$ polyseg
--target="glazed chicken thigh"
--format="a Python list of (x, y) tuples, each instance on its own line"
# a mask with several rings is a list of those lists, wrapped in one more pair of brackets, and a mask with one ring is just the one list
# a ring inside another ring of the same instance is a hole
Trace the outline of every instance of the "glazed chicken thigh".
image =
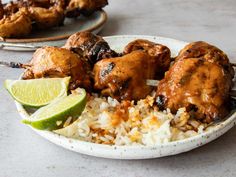
[(165, 71), (167, 71), (170, 65), (171, 61), (170, 53), (170, 49), (167, 47), (163, 45), (152, 42), (147, 40), (142, 39), (138, 39), (131, 42), (124, 48), (124, 52), (122, 53), (126, 54), (130, 53), (133, 51), (139, 50), (144, 51), (149, 55), (156, 58), (154, 66), (155, 64), (156, 68), (156, 75), (155, 79), (162, 79), (164, 75)]
[(65, 48), (74, 52), (87, 59), (92, 66), (98, 61), (102, 59), (107, 58), (117, 57), (118, 55), (115, 51), (111, 50), (107, 42), (100, 36), (95, 35), (90, 32), (79, 32), (69, 37), (64, 47)]
[(82, 87), (89, 90), (91, 88), (91, 84), (88, 72), (86, 65), (86, 62), (80, 57), (76, 54), (68, 50), (63, 48), (51, 47), (42, 47), (44, 48), (37, 49), (33, 56), (33, 57), (30, 63), (24, 66), (26, 69), (23, 76), (23, 79), (30, 79), (48, 77), (62, 77), (71, 76), (71, 80), (70, 87), (71, 90), (76, 88), (78, 87)]
[(180, 107), (186, 107), (188, 111), (191, 111), (193, 117), (207, 123), (209, 123), (214, 120), (222, 118), (229, 113), (229, 107), (228, 103), (230, 98), (229, 93), (232, 87), (232, 80), (234, 71), (226, 55), (217, 48), (204, 42), (195, 42), (189, 44), (183, 49), (179, 53), (174, 64), (166, 74), (163, 80), (160, 81), (157, 90), (157, 102), (160, 108), (169, 108), (172, 112), (176, 112)]
[(93, 70), (94, 71), (95, 89), (101, 90), (101, 94), (106, 96), (110, 96), (119, 100), (138, 100), (146, 97), (151, 92), (153, 88), (145, 83), (147, 79), (154, 79), (156, 76), (156, 63), (157, 58), (149, 55), (143, 51), (134, 51), (130, 53), (121, 57), (114, 58), (104, 59), (96, 63)]

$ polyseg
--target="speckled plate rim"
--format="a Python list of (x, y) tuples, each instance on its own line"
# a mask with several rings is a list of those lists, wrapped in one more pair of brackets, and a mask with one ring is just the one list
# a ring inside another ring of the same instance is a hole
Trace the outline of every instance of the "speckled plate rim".
[[(11, 43), (25, 43), (38, 42), (53, 41), (60, 40), (68, 38), (68, 37), (73, 34), (62, 35), (51, 37), (34, 38), (18, 38), (20, 39), (12, 38), (6, 38), (4, 39), (0, 38), (1, 43), (2, 42)], [(88, 31), (92, 32), (96, 30), (101, 28), (106, 23), (107, 19), (107, 14), (104, 10), (100, 10), (96, 12), (99, 13), (100, 17), (97, 23), (89, 27), (85, 30), (82, 31)]]
[[(70, 138), (48, 131), (42, 131), (32, 128), (36, 133), (55, 144), (56, 144), (72, 151), (78, 152), (84, 154), (99, 157), (115, 159), (146, 159), (155, 158), (173, 155), (189, 151), (196, 148), (208, 143), (212, 141), (225, 133), (230, 129), (236, 124), (236, 113), (234, 110), (228, 118), (216, 125), (212, 127), (207, 131), (196, 136), (181, 140), (172, 142), (165, 143), (153, 146), (116, 146), (104, 145), (92, 143)], [(186, 46), (186, 42), (173, 39), (155, 36), (137, 35), (122, 35), (118, 36), (113, 36), (105, 37), (109, 44), (113, 42), (117, 40), (118, 41), (122, 40), (131, 41), (139, 38), (146, 39), (161, 43), (166, 45), (169, 47), (167, 44), (178, 45), (180, 50), (185, 44)], [(22, 118), (28, 118), (29, 116), (23, 106), (19, 103), (15, 101), (16, 106), (19, 113)], [(117, 42), (117, 46), (121, 45)]]

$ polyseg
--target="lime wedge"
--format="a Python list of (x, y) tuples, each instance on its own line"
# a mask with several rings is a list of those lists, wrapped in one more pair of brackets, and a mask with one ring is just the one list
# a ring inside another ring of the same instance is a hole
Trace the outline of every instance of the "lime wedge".
[(55, 100), (53, 102), (46, 106), (39, 109), (34, 113), (31, 115), (29, 119), (26, 119), (22, 120), (23, 123), (28, 124), (37, 129), (44, 130), (55, 130), (64, 127), (66, 123), (68, 125), (74, 121), (80, 116), (84, 109), (86, 104), (86, 93), (84, 89), (77, 88), (73, 93), (68, 96), (62, 97)]
[(46, 78), (42, 79), (22, 80), (6, 80), (4, 85), (14, 99), (20, 103), (26, 106), (36, 107), (40, 107), (48, 104), (54, 99), (59, 97), (66, 96), (70, 79), (70, 77), (66, 77), (64, 78)]

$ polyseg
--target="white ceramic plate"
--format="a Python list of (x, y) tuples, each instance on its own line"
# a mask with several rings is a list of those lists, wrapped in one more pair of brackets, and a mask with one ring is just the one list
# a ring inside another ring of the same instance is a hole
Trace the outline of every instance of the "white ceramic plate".
[[(69, 138), (47, 131), (41, 131), (34, 129), (33, 130), (40, 135), (50, 141), (58, 145), (70, 150), (84, 154), (100, 157), (118, 159), (144, 159), (161, 157), (166, 156), (173, 155), (185, 152), (193, 149), (203, 145), (217, 138), (226, 132), (235, 125), (236, 121), (236, 115), (235, 110), (228, 118), (216, 125), (206, 132), (190, 138), (178, 141), (152, 146), (115, 146), (103, 145), (91, 143)], [(127, 35), (125, 36), (119, 36), (105, 37), (105, 40), (109, 43), (111, 47), (117, 51), (122, 51), (125, 45), (129, 42), (135, 39), (147, 39), (159, 43), (163, 44), (169, 47), (174, 57), (177, 54), (179, 50), (183, 48), (187, 43), (185, 42), (167, 38), (150, 36), (141, 36)], [(25, 109), (22, 106), (22, 105), (16, 102), (17, 109), (22, 118), (26, 118), (29, 116)]]

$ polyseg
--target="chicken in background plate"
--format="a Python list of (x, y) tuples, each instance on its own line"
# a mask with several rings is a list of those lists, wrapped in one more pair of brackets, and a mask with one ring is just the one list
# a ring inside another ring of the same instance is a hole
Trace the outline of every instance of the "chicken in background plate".
[(70, 0), (72, 1), (66, 0), (19, 0), (15, 1), (12, 1), (6, 4), (2, 4), (0, 0), (0, 37), (4, 38), (23, 37), (29, 35), (32, 31), (32, 29), (46, 29), (54, 27), (63, 25), (64, 20), (66, 15), (67, 16), (75, 18), (81, 14), (86, 15), (90, 15), (94, 12), (101, 9), (108, 4), (107, 0), (101, 0), (97, 1), (89, 0)]
[[(11, 2), (6, 5), (3, 5), (0, 0), (0, 37), (5, 38), (25, 36), (27, 35), (31, 32), (32, 28), (32, 24), (31, 20), (28, 15), (29, 15), (28, 12), (25, 11), (21, 9), (17, 3)], [(16, 27), (17, 25), (17, 29)]]
[(27, 14), (23, 11), (19, 11), (9, 16), (4, 16), (0, 21), (0, 37), (4, 38), (17, 37), (27, 36), (31, 32), (32, 28), (31, 20)]
[[(35, 27), (38, 29), (45, 29), (57, 26), (59, 26), (63, 25), (63, 22), (65, 17), (64, 12), (64, 8), (63, 10), (64, 5), (63, 0), (59, 0), (57, 1), (54, 2), (56, 3), (50, 4), (49, 3), (49, 7), (45, 8), (42, 3), (42, 6), (39, 6), (41, 4), (36, 4), (34, 5), (25, 7), (24, 9), (29, 12), (29, 15), (31, 19), (35, 24)], [(39, 5), (37, 6), (35, 5)]]
[(101, 9), (107, 5), (108, 5), (108, 0), (67, 0), (68, 4), (66, 8), (66, 16), (69, 17), (76, 17), (80, 15), (81, 14), (85, 15), (89, 15), (93, 13), (93, 12)]

